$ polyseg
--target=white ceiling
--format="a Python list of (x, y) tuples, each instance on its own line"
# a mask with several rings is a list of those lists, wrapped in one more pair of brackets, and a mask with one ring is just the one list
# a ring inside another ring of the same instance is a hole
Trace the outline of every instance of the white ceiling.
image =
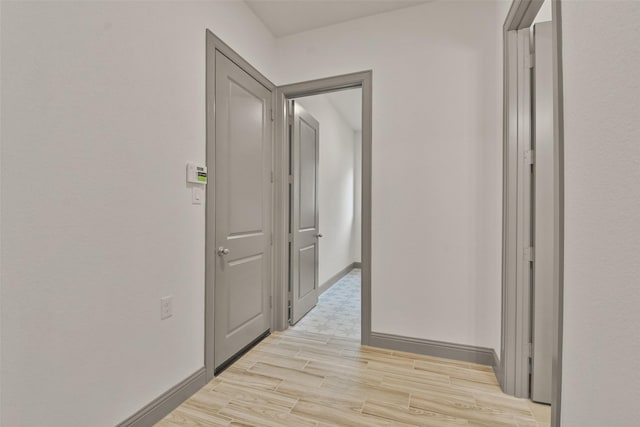
[(431, 0), (244, 0), (248, 5), (276, 37), (281, 37), (326, 26), (355, 19), (400, 9), (424, 3)]

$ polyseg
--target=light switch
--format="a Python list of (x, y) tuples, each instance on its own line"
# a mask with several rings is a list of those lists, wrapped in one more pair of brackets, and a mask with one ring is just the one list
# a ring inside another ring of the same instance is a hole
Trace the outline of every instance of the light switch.
[(202, 203), (203, 196), (203, 192), (202, 188), (198, 187), (194, 187), (193, 189), (192, 187), (192, 204), (199, 205), (203, 204)]

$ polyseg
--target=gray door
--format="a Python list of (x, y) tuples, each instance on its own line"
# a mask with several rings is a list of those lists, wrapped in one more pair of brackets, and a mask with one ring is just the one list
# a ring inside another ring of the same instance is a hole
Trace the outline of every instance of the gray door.
[(293, 179), (291, 190), (291, 233), (292, 237), (290, 258), (290, 283), (292, 290), (292, 314), (291, 323), (295, 324), (310, 310), (318, 303), (319, 276), (318, 269), (319, 252), (318, 247), (319, 232), (318, 221), (319, 217), (318, 204), (319, 123), (297, 103), (291, 101), (290, 106), (293, 110), (293, 123), (291, 131), (291, 164)]
[(533, 81), (535, 174), (534, 179), (534, 238), (535, 250), (532, 319), (532, 348), (531, 399), (537, 402), (551, 403), (552, 375), (553, 315), (554, 262), (557, 257), (554, 251), (554, 237), (557, 233), (554, 227), (556, 180), (554, 176), (553, 94), (552, 49), (552, 26), (550, 21), (534, 25), (534, 60)]
[(270, 302), (271, 280), (271, 208), (272, 195), (271, 180), (272, 149), (271, 92), (221, 53), (216, 51), (215, 122), (215, 227), (217, 253), (210, 256), (216, 256), (214, 304), (214, 356), (216, 368), (271, 328)]

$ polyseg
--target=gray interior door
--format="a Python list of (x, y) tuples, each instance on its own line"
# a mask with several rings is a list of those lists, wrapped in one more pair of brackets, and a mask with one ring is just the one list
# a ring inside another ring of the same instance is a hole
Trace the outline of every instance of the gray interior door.
[(216, 256), (214, 303), (214, 359), (216, 368), (270, 329), (271, 255), (271, 214), (272, 192), (271, 176), (272, 154), (271, 92), (221, 53), (216, 51), (215, 115), (215, 229), (217, 253), (210, 256)]
[(291, 323), (295, 324), (310, 310), (318, 303), (319, 276), (318, 269), (319, 252), (318, 247), (319, 231), (318, 188), (319, 142), (319, 123), (296, 102), (291, 102), (289, 108), (293, 108), (293, 123), (291, 131), (291, 165), (293, 180), (291, 191), (291, 233), (292, 237), (290, 257), (290, 285), (292, 289), (292, 310)]
[(554, 250), (554, 238), (557, 234), (554, 225), (556, 190), (556, 180), (554, 176), (553, 94), (552, 47), (552, 22), (545, 22), (534, 25), (534, 58), (533, 80), (535, 173), (534, 178), (534, 237), (535, 251), (532, 318), (532, 343), (533, 347), (531, 383), (531, 399), (537, 402), (551, 403), (552, 377), (553, 313), (554, 265), (557, 255)]

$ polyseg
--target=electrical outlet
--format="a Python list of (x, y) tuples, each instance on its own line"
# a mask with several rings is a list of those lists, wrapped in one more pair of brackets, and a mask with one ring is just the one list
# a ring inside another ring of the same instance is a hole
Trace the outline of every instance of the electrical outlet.
[(172, 304), (172, 296), (167, 296), (162, 298), (161, 299), (161, 320), (167, 319), (173, 315)]

